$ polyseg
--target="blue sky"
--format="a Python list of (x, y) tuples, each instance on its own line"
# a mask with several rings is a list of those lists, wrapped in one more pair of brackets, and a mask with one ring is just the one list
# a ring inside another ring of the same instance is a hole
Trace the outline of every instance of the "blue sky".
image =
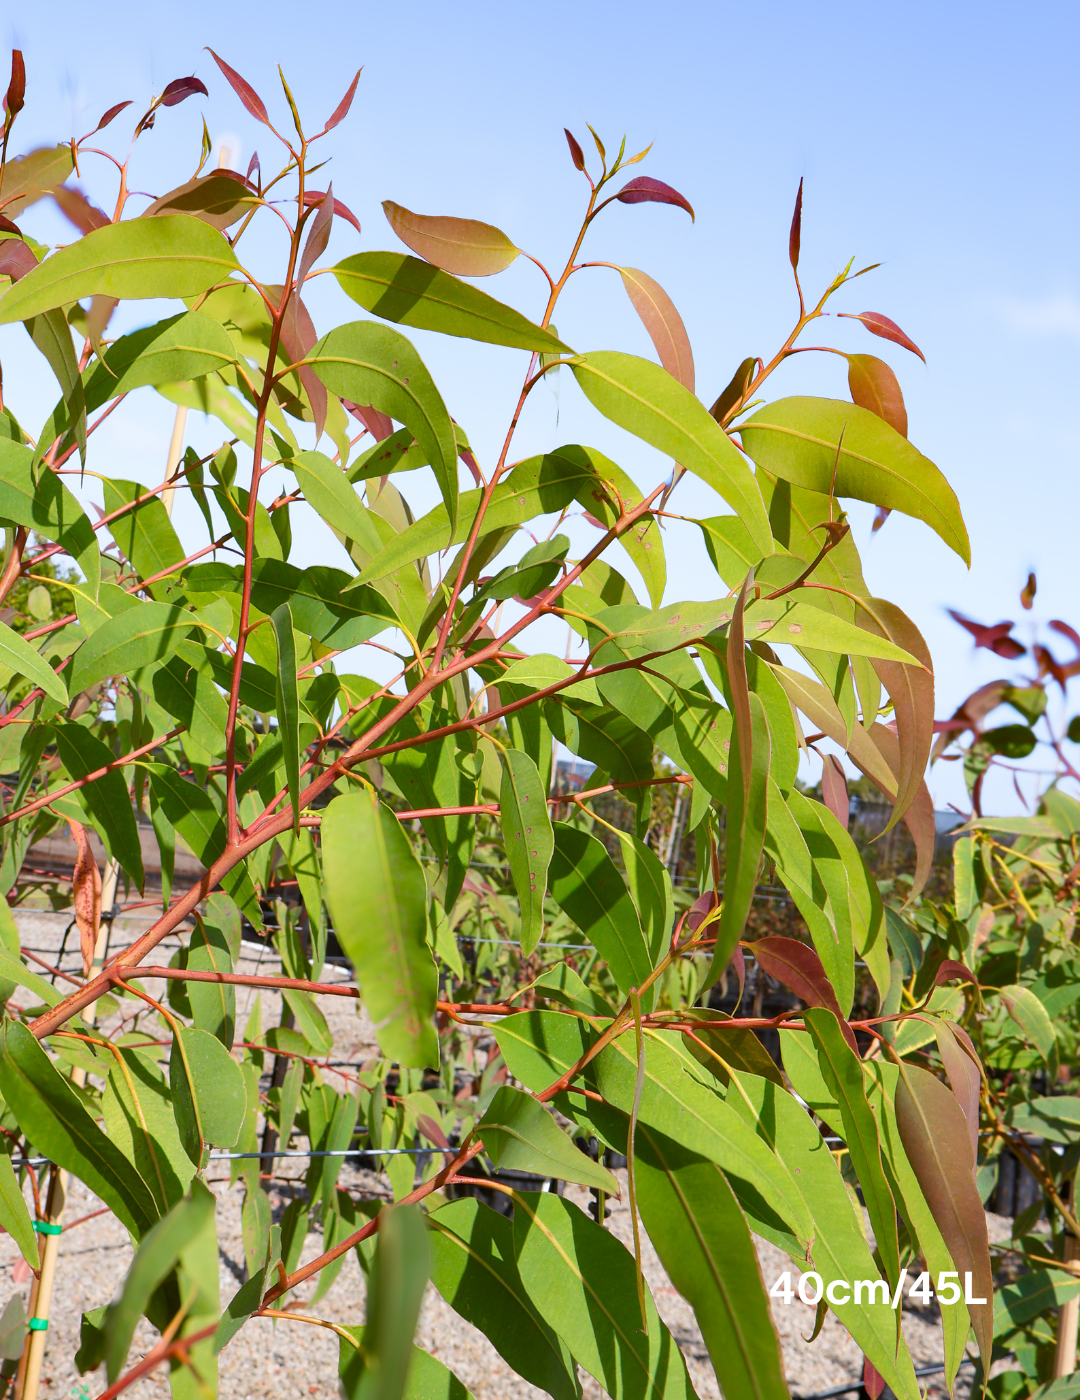
[[(662, 206), (613, 207), (591, 234), (587, 255), (644, 269), (664, 286), (684, 317), (694, 348), (700, 396), (710, 403), (745, 354), (769, 355), (789, 331), (796, 309), (786, 254), (788, 224), (799, 177), (806, 177), (802, 273), (808, 290), (823, 286), (850, 257), (883, 265), (836, 302), (838, 310), (879, 310), (900, 323), (926, 353), (927, 365), (848, 322), (825, 322), (832, 344), (888, 358), (905, 389), (912, 441), (939, 465), (957, 490), (973, 542), (970, 572), (924, 525), (896, 516), (871, 540), (868, 509), (851, 513), (871, 586), (904, 607), (923, 630), (936, 660), (939, 716), (947, 714), (974, 686), (1011, 670), (986, 651), (976, 654), (943, 610), (950, 605), (986, 623), (1019, 616), (1021, 639), (1052, 616), (1080, 623), (1076, 530), (1080, 436), (1074, 409), (1080, 354), (1080, 276), (1077, 271), (1077, 7), (1057, 2), (1026, 10), (1000, 4), (596, 4), (561, 7), (336, 4), (154, 7), (112, 1), (105, 13), (67, 2), (9, 12), (1, 38), (25, 50), (29, 103), (16, 128), (17, 150), (87, 131), (109, 104), (129, 96), (143, 105), (172, 78), (195, 71), (212, 93), (164, 113), (142, 143), (132, 182), (158, 192), (188, 177), (196, 162), (203, 111), (215, 138), (230, 141), (243, 169), (256, 146), (269, 168), (269, 142), (223, 83), (203, 45), (215, 47), (283, 114), (274, 65), (281, 60), (305, 118), (321, 125), (359, 66), (365, 67), (351, 117), (332, 144), (334, 192), (360, 216), (363, 238), (338, 221), (329, 253), (397, 246), (379, 207), (387, 197), (420, 211), (488, 219), (545, 262), (564, 257), (585, 197), (560, 131), (565, 124), (586, 140), (589, 121), (611, 147), (626, 130), (631, 150), (656, 142), (643, 171), (678, 187), (694, 204), (698, 219)], [(497, 451), (524, 365), (520, 355), (416, 336), (452, 411), (487, 461)], [(596, 418), (570, 382), (536, 395), (521, 429), (519, 453), (559, 441), (586, 441), (608, 452), (647, 487), (667, 469), (658, 455)], [(561, 333), (576, 347), (652, 352), (613, 272), (578, 276), (555, 317)], [(122, 425), (101, 434), (96, 470), (158, 481), (172, 409), (145, 391)], [(12, 329), (0, 338), (6, 399), (31, 428), (52, 406), (29, 385), (34, 355)], [(846, 397), (844, 364), (834, 356), (801, 356), (774, 379), (772, 395), (806, 392)], [(669, 599), (706, 595), (716, 584), (702, 551), (671, 532)], [(543, 305), (540, 275), (523, 260), (484, 288), (535, 317)], [(319, 329), (350, 318), (347, 302), (323, 284), (311, 297)], [(963, 799), (957, 767), (938, 765), (930, 780), (938, 805)], [(325, 560), (327, 543), (313, 525), (298, 529), (297, 560)], [(1021, 615), (1016, 596), (1031, 568), (1040, 582), (1034, 612)], [(679, 508), (712, 513), (707, 490), (690, 486)], [(269, 236), (255, 250), (267, 276), (281, 247)], [(221, 430), (193, 422), (190, 440), (213, 447)], [(42, 212), (36, 232), (66, 239), (61, 222)], [(1004, 779), (989, 797), (998, 809), (1017, 805)], [(103, 203), (108, 187), (99, 168), (86, 181)]]

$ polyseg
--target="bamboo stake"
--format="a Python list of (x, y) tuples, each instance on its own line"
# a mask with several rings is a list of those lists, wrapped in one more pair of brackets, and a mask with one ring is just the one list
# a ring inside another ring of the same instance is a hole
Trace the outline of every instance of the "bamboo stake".
[[(1078, 1328), (1080, 1324), (1080, 1298), (1071, 1298), (1061, 1305), (1053, 1375), (1054, 1380), (1075, 1373), (1077, 1360)], [(1063, 1255), (1066, 1266), (1080, 1259), (1080, 1239), (1066, 1228), (1064, 1232), (1064, 1242)], [(1069, 1196), (1070, 1202), (1076, 1202), (1076, 1177), (1074, 1176)]]
[[(181, 457), (188, 409), (182, 405), (177, 407), (167, 460), (166, 479), (171, 480), (177, 470)], [(165, 507), (167, 514), (171, 517), (176, 487), (171, 485), (161, 491), (160, 498)]]
[[(67, 1190), (68, 1172), (52, 1167), (44, 1221), (37, 1224), (41, 1238), (39, 1275), (32, 1283), (29, 1310), (31, 1327), (20, 1362), (15, 1389), (15, 1400), (38, 1400), (46, 1337), (50, 1316)], [(102, 889), (102, 911), (108, 913), (114, 906), (120, 866), (110, 858), (106, 863)], [(99, 923), (96, 935), (91, 976), (97, 976), (104, 963), (110, 923), (103, 919)], [(75, 1066), (71, 1076), (73, 1083), (81, 1087), (86, 1081), (86, 1070)], [(88, 1009), (86, 1021), (89, 1026), (94, 1025), (96, 1005)]]

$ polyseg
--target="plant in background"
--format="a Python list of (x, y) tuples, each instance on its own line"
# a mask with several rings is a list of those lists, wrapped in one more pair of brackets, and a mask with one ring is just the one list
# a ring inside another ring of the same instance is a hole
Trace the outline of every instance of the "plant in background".
[[(1080, 1393), (1075, 1372), (1080, 1285), (1080, 1238), (1075, 1181), (1080, 1155), (1080, 1106), (1073, 1085), (1080, 1027), (1080, 970), (1075, 941), (1080, 865), (1080, 803), (1064, 789), (1079, 778), (1062, 745), (1080, 737), (1075, 716), (1058, 727), (1048, 712), (1048, 686), (1065, 698), (1080, 664), (1057, 659), (1058, 644), (1050, 639), (1031, 645), (1034, 673), (983, 684), (939, 725), (934, 757), (962, 762), (974, 810), (953, 846), (953, 900), (916, 897), (902, 914), (889, 911), (891, 946), (895, 957), (893, 1004), (913, 1007), (924, 1002), (941, 966), (958, 959), (973, 971), (979, 989), (977, 998), (943, 986), (930, 993), (927, 1009), (958, 1020), (972, 1040), (984, 1065), (978, 1178), (981, 1196), (995, 1209), (1014, 1218), (1010, 1240), (993, 1246), (1000, 1283), (994, 1311), (994, 1356), (1005, 1368), (989, 1384), (998, 1400), (1021, 1400), (1052, 1381), (1059, 1400)], [(984, 817), (981, 797), (993, 771), (1011, 775), (1017, 796), (1030, 808), (1018, 779), (1029, 770), (1016, 765), (1038, 749), (1051, 759), (1035, 815)], [(894, 1049), (928, 1057), (952, 1078), (953, 1047), (938, 1027), (913, 1019), (895, 1032)], [(1029, 654), (1006, 622), (987, 627), (952, 613), (981, 646), (1012, 662)], [(1017, 1171), (1032, 1181), (1034, 1200), (1017, 1201)], [(1049, 626), (1080, 649), (1075, 629), (1057, 619)], [(971, 1076), (968, 1091), (974, 1115), (981, 1085)], [(1031, 576), (1020, 600), (1030, 609), (1036, 588)]]
[[(795, 785), (801, 750), (846, 754), (888, 799), (919, 850), (912, 900), (928, 874), (935, 828), (923, 775), (933, 742), (933, 673), (924, 640), (895, 603), (869, 595), (842, 502), (854, 498), (919, 518), (966, 561), (968, 536), (947, 480), (911, 443), (896, 375), (876, 356), (846, 354), (851, 399), (762, 398), (772, 374), (857, 276), (848, 265), (811, 304), (800, 284), (801, 188), (788, 243), (800, 311), (791, 333), (770, 359), (746, 358), (709, 410), (695, 395), (693, 356), (679, 313), (649, 275), (617, 269), (661, 361), (588, 346), (588, 330), (552, 329), (563, 288), (593, 268), (594, 224), (645, 201), (693, 213), (685, 198), (594, 137), (594, 159), (567, 133), (585, 207), (562, 270), (550, 270), (491, 225), (383, 206), (406, 252), (364, 250), (323, 265), (332, 227), (361, 230), (328, 181), (324, 152), (358, 85), (313, 135), (283, 82), (288, 132), (244, 79), (218, 58), (220, 73), (282, 156), (277, 172), (201, 172), (147, 202), (129, 191), (129, 163), (169, 107), (206, 88), (180, 78), (141, 117), (125, 158), (102, 147), (121, 103), (84, 139), (3, 163), (0, 324), (22, 323), (60, 386), (44, 425), (4, 404), (0, 473), (7, 592), (67, 555), (70, 608), (20, 632), (0, 623), (6, 701), (0, 734), (20, 734), (1, 819), (3, 887), (17, 904), (28, 846), (67, 823), (80, 850), (72, 885), (85, 977), (63, 998), (23, 961), (9, 920), (0, 975), (31, 993), (0, 1024), (1, 1218), (37, 1270), (39, 1250), (11, 1164), (42, 1154), (42, 1265), (30, 1312), (47, 1311), (65, 1171), (95, 1191), (132, 1234), (137, 1255), (112, 1304), (84, 1318), (80, 1369), (106, 1368), (109, 1397), (166, 1360), (177, 1396), (214, 1391), (217, 1355), (241, 1326), (292, 1318), (294, 1289), (318, 1275), (314, 1305), (354, 1249), (368, 1278), (366, 1317), (340, 1332), (342, 1382), (350, 1396), (462, 1393), (440, 1361), (409, 1349), (426, 1276), (526, 1380), (557, 1397), (579, 1395), (579, 1367), (615, 1397), (692, 1395), (684, 1360), (657, 1312), (634, 1253), (557, 1193), (513, 1193), (512, 1220), (465, 1195), (474, 1158), (613, 1192), (616, 1180), (573, 1143), (578, 1132), (629, 1158), (629, 1208), (696, 1313), (725, 1397), (786, 1395), (781, 1356), (751, 1231), (818, 1275), (827, 1303), (867, 1355), (867, 1378), (910, 1400), (919, 1392), (894, 1297), (916, 1257), (963, 1284), (941, 1315), (950, 1385), (972, 1332), (985, 1363), (993, 1345), (990, 1256), (975, 1174), (979, 1061), (959, 1018), (975, 1015), (978, 993), (958, 958), (924, 959), (907, 1001), (890, 951), (884, 902), (841, 819), (838, 767), (818, 804)], [(421, 1137), (440, 1149), (427, 1169), (391, 1155), (390, 1202), (338, 1189), (337, 1158), (313, 1159), (301, 1196), (274, 1225), (254, 1160), (242, 1165), (248, 1280), (230, 1300), (219, 1299), (214, 1201), (202, 1178), (212, 1149), (257, 1150), (260, 1120), (267, 1154), (296, 1135), (314, 1150), (341, 1150), (362, 1133), (372, 1154)], [(522, 384), (496, 458), (480, 461), (406, 334), (411, 327), (503, 347), (521, 360)], [(116, 479), (94, 451), (98, 426), (140, 386), (221, 420), (227, 440), (207, 458), (189, 448), (164, 481)], [(596, 411), (660, 454), (644, 489), (597, 449), (570, 442), (518, 461), (514, 433), (527, 399), (550, 374), (570, 375)], [(738, 972), (750, 904), (766, 863), (800, 909), (810, 941), (770, 935), (752, 945), (759, 964), (803, 998), (805, 1015), (728, 1017), (699, 1004), (728, 968)], [(664, 529), (687, 471), (712, 488), (729, 511), (694, 521), (718, 577), (712, 601), (665, 603)], [(145, 934), (103, 966), (102, 885), (86, 833), (96, 830), (109, 857), (104, 880), (145, 888), (138, 820), (149, 818), (161, 849), (162, 911)], [(384, 1055), (339, 1092), (323, 1064), (332, 1044), (315, 992), (360, 997)], [(677, 788), (699, 853), (696, 900), (678, 915), (670, 875), (647, 835), (654, 793)], [(304, 909), (275, 906), (283, 979), (237, 973), (241, 916), (260, 930), (287, 882)], [(495, 276), (522, 255), (537, 264), (540, 293), (532, 320), (463, 279)], [(790, 1081), (846, 1142), (845, 1173), (754, 1034), (778, 1027)], [(287, 1022), (264, 1033), (257, 1010), (237, 1037), (235, 985), (283, 988)], [(51, 251), (22, 231), (23, 213), (48, 197), (82, 233)], [(301, 570), (289, 561), (293, 514), (302, 507), (337, 562)], [(573, 802), (551, 787), (556, 743), (597, 768)], [(528, 649), (532, 623), (563, 617), (578, 639), (569, 659)], [(337, 282), (344, 321), (316, 328), (304, 292), (317, 275)], [(117, 303), (174, 300), (166, 318), (110, 338)], [(255, 218), (288, 233), (284, 258), (257, 268), (245, 233)], [(327, 915), (360, 985), (324, 987)], [(512, 940), (532, 984), (480, 961), (484, 937)], [(181, 540), (168, 510), (175, 491), (190, 491), (207, 532)], [(605, 827), (592, 799), (617, 793), (634, 807), (636, 831)], [(95, 473), (105, 514), (91, 523), (64, 479)], [(858, 958), (874, 980), (879, 1014), (850, 1020)], [(408, 501), (414, 471), (435, 482), (441, 503), (417, 519)], [(172, 878), (178, 836), (206, 867), (187, 889)], [(162, 1339), (125, 1371), (134, 1326), (145, 1314)], [(873, 335), (920, 353), (893, 321), (850, 312)], [(35, 1391), (41, 1329), (30, 1332), (18, 1384)], [(3, 153), (24, 98), (20, 58), (8, 94)], [(297, 1267), (308, 1220), (320, 1219), (326, 1251)], [(579, 558), (560, 526), (574, 513), (595, 532)], [(922, 1059), (925, 1027), (943, 1048), (945, 1079)], [(152, 955), (177, 930), (186, 942), (167, 968)], [(877, 1244), (871, 1253), (853, 1181), (857, 1179)], [(141, 989), (153, 977), (173, 988), (166, 1002)], [(68, 182), (75, 168), (108, 209)]]

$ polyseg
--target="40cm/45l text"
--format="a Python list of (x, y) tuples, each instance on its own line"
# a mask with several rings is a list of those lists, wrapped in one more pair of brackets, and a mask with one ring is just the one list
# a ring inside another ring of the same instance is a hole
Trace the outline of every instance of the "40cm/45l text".
[[(783, 1271), (769, 1290), (770, 1295), (790, 1305), (796, 1297), (809, 1306), (816, 1306), (824, 1295), (825, 1300), (834, 1307), (853, 1302), (858, 1305), (878, 1304), (896, 1309), (900, 1304), (908, 1274), (906, 1267), (901, 1273), (895, 1289), (891, 1291), (888, 1283), (880, 1278), (851, 1280), (834, 1279), (826, 1286), (818, 1272), (810, 1271), (801, 1274), (796, 1288), (792, 1286), (791, 1271)], [(940, 1305), (951, 1305), (960, 1302), (976, 1305), (986, 1303), (987, 1299), (973, 1296), (972, 1274), (965, 1271), (963, 1290), (959, 1282), (960, 1274), (955, 1271), (942, 1271), (938, 1275), (935, 1291), (931, 1274), (924, 1272), (920, 1273), (907, 1291), (908, 1299), (927, 1305), (936, 1297)]]

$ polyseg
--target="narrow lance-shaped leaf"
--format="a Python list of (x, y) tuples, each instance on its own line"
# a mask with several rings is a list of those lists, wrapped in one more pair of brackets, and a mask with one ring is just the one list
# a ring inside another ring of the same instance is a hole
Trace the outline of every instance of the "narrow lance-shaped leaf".
[(386, 252), (366, 252), (349, 257), (331, 269), (343, 291), (361, 306), (388, 321), (484, 342), (552, 354), (569, 350), (553, 333), (534, 324), (519, 312), (429, 263), (404, 255)]
[(11, 1236), (19, 1248), (24, 1260), (33, 1269), (38, 1269), (40, 1264), (38, 1237), (34, 1232), (25, 1200), (11, 1164), (11, 1158), (5, 1153), (0, 1153), (0, 1224)]
[(222, 73), (247, 110), (256, 120), (265, 125), (270, 126), (267, 110), (262, 100), (248, 82), (211, 49), (208, 49)]
[(863, 624), (868, 629), (885, 636), (918, 659), (920, 666), (912, 666), (881, 658), (874, 659), (872, 663), (879, 678), (892, 698), (900, 761), (894, 810), (886, 830), (890, 829), (910, 807), (917, 795), (927, 767), (933, 742), (934, 704), (934, 676), (932, 658), (920, 631), (900, 609), (886, 600), (872, 599), (873, 616), (864, 615)]
[(519, 251), (501, 230), (479, 221), (449, 217), (419, 215), (391, 201), (383, 201), (384, 212), (396, 234), (414, 252), (437, 267), (458, 276), (490, 276), (502, 271), (517, 258)]
[(993, 1312), (993, 1289), (986, 1220), (976, 1184), (967, 1123), (954, 1095), (931, 1072), (902, 1063), (896, 1093), (896, 1117), (903, 1147), (961, 1278), (970, 1272), (972, 1284), (971, 1296), (966, 1299), (984, 1367), (989, 1367), (992, 1344)]
[(551, 891), (554, 899), (604, 958), (618, 986), (624, 993), (643, 982), (652, 970), (648, 947), (630, 894), (602, 843), (586, 832), (563, 823), (554, 825), (555, 842), (551, 865)]
[(97, 229), (50, 256), (0, 298), (0, 324), (28, 319), (52, 308), (90, 296), (102, 295), (124, 299), (196, 296), (240, 268), (227, 239), (200, 219), (186, 215), (172, 215), (148, 220), (131, 220)]
[(69, 818), (68, 823), (77, 851), (72, 878), (72, 890), (75, 919), (79, 932), (84, 978), (89, 977), (101, 914), (102, 887), (100, 874), (85, 827), (81, 823)]
[(676, 460), (715, 489), (741, 517), (762, 555), (773, 553), (773, 541), (760, 491), (752, 473), (727, 435), (692, 394), (662, 368), (649, 361), (619, 352), (596, 352), (571, 362), (575, 378), (590, 402), (609, 419)]
[(787, 1400), (782, 1354), (752, 1237), (736, 1199), (722, 1172), (715, 1164), (686, 1150), (669, 1138), (639, 1125), (636, 1138), (637, 1195), (642, 1221), (673, 1283), (693, 1307), (726, 1400)]
[(277, 710), (283, 757), (293, 816), (294, 831), (299, 825), (300, 793), (299, 701), (292, 613), (288, 604), (284, 603), (272, 612), (271, 620), (277, 644)]
[(801, 247), (801, 227), (804, 181), (801, 177), (798, 191), (789, 234), (789, 260), (793, 269), (797, 273)]
[(119, 1298), (109, 1305), (105, 1315), (106, 1361), (107, 1379), (114, 1382), (124, 1367), (136, 1327), (150, 1306), (152, 1295), (171, 1273), (187, 1243), (207, 1222), (214, 1212), (215, 1196), (199, 1182), (190, 1195), (181, 1201), (147, 1233), (141, 1242), (124, 1281)]
[(547, 1110), (528, 1092), (504, 1085), (498, 1089), (477, 1127), (477, 1135), (483, 1142), (485, 1151), (497, 1168), (516, 1170), (578, 1183), (614, 1195), (619, 1195), (619, 1183), (608, 1170), (584, 1155), (570, 1140)]
[(880, 313), (869, 311), (857, 314), (837, 313), (842, 317), (859, 320), (872, 334), (896, 343), (909, 350), (925, 362), (925, 357), (921, 351), (899, 326), (894, 322)]
[(543, 784), (535, 763), (524, 751), (510, 747), (503, 755), (503, 770), (500, 794), (500, 816), (507, 857), (518, 896), (521, 918), (520, 940), (523, 954), (528, 955), (533, 951), (543, 932), (543, 907), (548, 870), (554, 847), (554, 837)]
[(481, 1331), (516, 1373), (557, 1400), (575, 1400), (581, 1393), (574, 1364), (565, 1343), (546, 1321), (522, 1281), (515, 1264), (511, 1220), (467, 1197), (443, 1206), (428, 1216), (432, 1282), (444, 1299), (464, 1319)]
[(437, 971), (426, 941), (427, 883), (402, 827), (392, 813), (363, 792), (336, 797), (323, 816), (321, 835), (327, 901), (339, 942), (357, 971), (363, 998), (384, 1054), (402, 1064), (421, 1068), (438, 1064), (439, 1054), (433, 1019), (437, 990)]
[(710, 985), (726, 967), (743, 933), (755, 893), (764, 844), (767, 811), (770, 740), (767, 718), (759, 695), (749, 691), (746, 677), (743, 617), (747, 586), (745, 582), (736, 604), (728, 636), (727, 669), (732, 696), (734, 721), (729, 779), (729, 820), (727, 826), (727, 864), (723, 907), (707, 981)]
[(835, 993), (816, 952), (798, 939), (784, 936), (768, 936), (754, 942), (753, 951), (763, 971), (786, 985), (810, 1006), (824, 1007), (833, 1013), (840, 1025), (845, 1039), (853, 1052), (858, 1053), (855, 1037), (841, 1010)]
[(429, 1262), (426, 1225), (418, 1206), (404, 1206), (383, 1213), (378, 1233), (374, 1264), (368, 1284), (367, 1315), (361, 1346), (348, 1357), (342, 1352), (341, 1389), (350, 1400), (377, 1396), (381, 1400), (403, 1400), (412, 1356), (412, 1341), (428, 1276)]
[(628, 182), (614, 197), (621, 202), (631, 204), (646, 202), (655, 202), (677, 206), (689, 213), (694, 221), (694, 210), (686, 198), (670, 186), (653, 177), (639, 176)]
[(900, 1280), (900, 1262), (895, 1203), (883, 1170), (877, 1125), (866, 1097), (861, 1060), (850, 1048), (843, 1034), (844, 1028), (832, 1012), (824, 1008), (808, 1007), (804, 1012), (804, 1019), (818, 1053), (818, 1063), (825, 1082), (839, 1106), (843, 1123), (843, 1136), (862, 1191), (877, 1245), (892, 1292)]

